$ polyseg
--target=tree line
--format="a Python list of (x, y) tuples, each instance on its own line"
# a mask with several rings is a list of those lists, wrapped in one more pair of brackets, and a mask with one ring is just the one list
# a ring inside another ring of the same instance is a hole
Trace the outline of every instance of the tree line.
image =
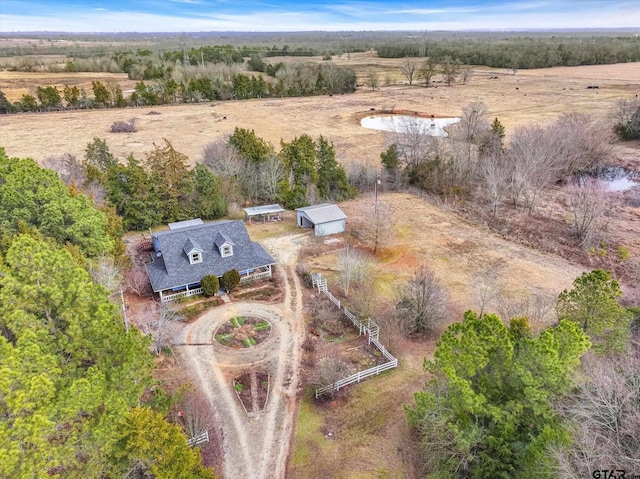
[(278, 201), (288, 208), (295, 208), (312, 204), (319, 200), (334, 201), (341, 201), (354, 197), (358, 190), (348, 182), (346, 173), (341, 164), (337, 161), (333, 144), (321, 136), (317, 141), (305, 134), (288, 142), (281, 141), (280, 152), (276, 153), (273, 145), (256, 135), (254, 131), (236, 127), (233, 134), (226, 140), (220, 140), (207, 144), (203, 151), (203, 163), (222, 179), (225, 186), (227, 198), (246, 199), (257, 202), (265, 202)]
[(0, 476), (16, 478), (49, 478), (102, 477), (213, 478), (213, 472), (202, 467), (197, 449), (188, 447), (182, 428), (166, 419), (175, 400), (165, 395), (153, 380), (149, 338), (125, 323), (117, 305), (111, 301), (107, 283), (96, 274), (102, 263), (122, 251), (120, 220), (104, 208), (96, 208), (91, 200), (72, 185), (68, 186), (52, 171), (40, 168), (32, 159), (9, 158), (0, 148)]
[[(390, 137), (390, 145), (381, 156), (382, 164), (391, 182), (397, 184), (406, 181), (410, 184), (439, 195), (464, 199), (477, 198), (476, 205), (483, 205), (494, 217), (508, 204), (530, 216), (536, 211), (546, 190), (557, 183), (565, 183), (583, 174), (596, 171), (610, 159), (612, 132), (588, 116), (581, 114), (564, 114), (549, 126), (527, 125), (518, 127), (511, 136), (509, 144), (505, 143), (505, 129), (496, 117), (492, 123), (487, 118), (487, 107), (481, 102), (473, 102), (463, 108), (460, 122), (449, 127), (449, 139), (439, 138), (428, 135), (428, 128), (421, 119), (407, 120)], [(599, 242), (612, 205), (606, 202), (596, 185), (586, 182), (585, 187), (573, 190), (574, 196), (569, 200), (574, 234), (587, 248)]]
[(56, 86), (36, 87), (36, 94), (23, 94), (20, 100), (12, 104), (0, 90), (0, 113), (10, 113), (44, 111), (67, 109), (122, 108), (128, 106), (156, 105), (182, 103), (196, 103), (204, 101), (277, 97), (287, 97), (350, 93), (356, 90), (356, 76), (353, 70), (327, 65), (313, 65), (303, 64), (285, 65), (281, 63), (275, 66), (267, 65), (266, 70), (272, 74), (273, 78), (267, 82), (262, 74), (250, 75), (239, 73), (212, 75), (196, 71), (191, 75), (181, 75), (182, 81), (175, 81), (170, 72), (151, 83), (138, 82), (129, 98), (125, 98), (121, 87), (115, 82), (92, 81), (91, 97), (86, 90), (67, 84), (61, 92)]
[(513, 38), (479, 39), (446, 39), (390, 43), (377, 46), (378, 56), (383, 58), (428, 57), (438, 61), (444, 58), (451, 58), (468, 65), (485, 65), (491, 67), (517, 69), (544, 68), (558, 66), (597, 65), (640, 61), (640, 40), (634, 37), (566, 37), (555, 36), (548, 38), (517, 37)]
[[(83, 161), (68, 155), (44, 159), (44, 165), (56, 170), (65, 183), (74, 190), (86, 192), (98, 203), (111, 221), (116, 221), (114, 238), (123, 230), (144, 230), (157, 225), (196, 217), (215, 219), (226, 215), (230, 204), (244, 204), (247, 200), (253, 202), (282, 202), (288, 209), (309, 205), (321, 200), (341, 201), (354, 197), (359, 190), (349, 183), (345, 170), (337, 161), (333, 144), (322, 137), (315, 141), (309, 135), (302, 135), (289, 142), (281, 141), (281, 150), (278, 154), (272, 145), (249, 130), (237, 128), (230, 137), (210, 143), (204, 147), (202, 160), (190, 168), (188, 156), (177, 151), (167, 139), (162, 145), (155, 145), (142, 161), (130, 155), (121, 162), (111, 153), (105, 140), (96, 137), (87, 145)], [(48, 183), (42, 176), (57, 178), (51, 170), (41, 170), (45, 173), (33, 174), (33, 179), (43, 185)], [(59, 207), (67, 216), (82, 208), (70, 204)], [(12, 227), (15, 231), (21, 216), (15, 214)], [(6, 201), (6, 208), (18, 208), (12, 202)], [(94, 251), (99, 252), (106, 245), (96, 244)], [(73, 201), (86, 201), (84, 195)], [(70, 235), (73, 230), (66, 230), (65, 234)], [(16, 201), (22, 199), (16, 192)], [(57, 217), (48, 219), (48, 225)]]

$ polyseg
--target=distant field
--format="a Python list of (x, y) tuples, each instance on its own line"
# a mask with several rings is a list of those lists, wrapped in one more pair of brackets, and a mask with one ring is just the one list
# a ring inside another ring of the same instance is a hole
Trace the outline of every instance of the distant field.
[[(335, 144), (339, 159), (377, 164), (385, 143), (385, 133), (361, 128), (357, 120), (358, 113), (392, 107), (442, 116), (457, 116), (465, 104), (479, 100), (487, 103), (491, 117), (497, 116), (508, 131), (523, 123), (552, 121), (564, 112), (585, 112), (604, 119), (617, 99), (630, 97), (640, 93), (640, 63), (577, 67), (562, 67), (539, 70), (522, 70), (513, 75), (505, 70), (475, 68), (468, 85), (456, 84), (450, 87), (437, 83), (431, 88), (401, 84), (384, 87), (384, 79), (387, 74), (396, 82), (406, 83), (399, 71), (400, 59), (380, 59), (370, 52), (334, 58), (336, 64), (350, 66), (363, 79), (372, 69), (379, 74), (381, 89), (373, 91), (363, 86), (356, 93), (348, 95), (219, 102), (190, 105), (163, 106), (109, 110), (73, 111), (5, 116), (0, 122), (0, 143), (11, 156), (30, 157), (39, 160), (50, 155), (68, 153), (81, 157), (88, 142), (95, 137), (105, 138), (112, 151), (121, 158), (130, 153), (141, 157), (165, 137), (179, 150), (188, 155), (193, 162), (199, 160), (204, 144), (231, 133), (236, 126), (252, 129), (278, 147), (280, 139), (289, 140), (305, 132), (315, 137), (323, 135)], [(114, 79), (124, 90), (132, 88), (133, 82), (118, 74), (70, 74), (22, 73), (1, 71), (0, 88), (11, 98), (38, 85), (75, 83), (90, 86), (91, 79)], [(132, 134), (111, 134), (108, 129), (114, 121), (132, 118), (138, 118), (139, 131)], [(312, 59), (288, 59), (292, 61), (310, 60), (321, 62), (319, 56)], [(154, 110), (161, 115), (148, 115)], [(586, 89), (597, 85), (599, 89)]]

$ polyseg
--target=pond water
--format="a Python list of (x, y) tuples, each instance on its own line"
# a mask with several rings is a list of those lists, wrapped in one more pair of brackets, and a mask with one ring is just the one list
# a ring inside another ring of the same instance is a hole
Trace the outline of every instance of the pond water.
[(623, 192), (640, 185), (640, 175), (632, 171), (620, 167), (612, 166), (605, 166), (600, 168), (593, 174), (586, 174), (579, 177), (578, 182), (582, 183), (585, 179), (592, 178), (598, 179), (599, 181), (607, 191), (616, 192)]
[(386, 131), (395, 131), (401, 133), (417, 133), (434, 136), (447, 137), (446, 127), (460, 121), (460, 118), (426, 118), (407, 115), (372, 115), (366, 117), (361, 120), (361, 126), (365, 128)]

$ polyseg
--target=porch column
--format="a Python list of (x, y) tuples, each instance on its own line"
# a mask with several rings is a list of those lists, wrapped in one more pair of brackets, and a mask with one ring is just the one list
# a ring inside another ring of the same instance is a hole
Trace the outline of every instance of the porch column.
[(159, 292), (159, 293), (161, 301), (162, 302), (164, 302), (164, 299), (163, 294), (161, 289)]
[(272, 265), (270, 264), (268, 265), (269, 277), (272, 277)]

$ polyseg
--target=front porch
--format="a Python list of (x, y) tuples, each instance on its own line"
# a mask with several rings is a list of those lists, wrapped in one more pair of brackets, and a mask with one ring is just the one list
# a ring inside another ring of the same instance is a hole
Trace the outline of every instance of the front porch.
[(241, 279), (240, 280), (240, 284), (251, 282), (263, 278), (272, 278), (272, 265), (268, 265), (263, 267), (252, 270), (240, 272)]
[[(196, 284), (186, 285), (175, 289), (159, 291), (160, 302), (171, 302), (183, 298), (190, 297), (195, 295), (202, 294), (203, 290), (199, 283)], [(264, 278), (272, 278), (272, 265), (267, 265), (262, 267), (251, 270), (240, 272), (240, 284), (244, 284)]]

